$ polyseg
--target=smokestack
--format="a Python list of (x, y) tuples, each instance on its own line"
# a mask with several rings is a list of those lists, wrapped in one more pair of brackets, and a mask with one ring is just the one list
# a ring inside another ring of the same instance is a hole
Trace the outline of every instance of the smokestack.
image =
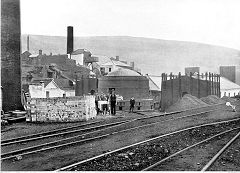
[(29, 34), (27, 37), (27, 50), (29, 53)]
[(21, 61), (20, 57), (21, 51), (21, 23), (20, 4), (20, 0), (1, 0), (1, 77), (2, 95), (1, 100), (2, 98), (2, 108), (4, 112), (12, 111), (17, 110), (23, 110), (23, 107), (21, 101), (22, 92), (21, 87)]
[(119, 56), (116, 56), (116, 61), (119, 61)]
[(71, 54), (73, 51), (73, 40), (74, 42), (73, 35), (73, 27), (72, 26), (68, 26), (67, 29), (67, 54)]

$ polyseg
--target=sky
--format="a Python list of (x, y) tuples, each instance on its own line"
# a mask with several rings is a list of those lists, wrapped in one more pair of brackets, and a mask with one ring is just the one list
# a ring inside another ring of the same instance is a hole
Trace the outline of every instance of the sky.
[(74, 36), (128, 36), (152, 38), (169, 40), (190, 41), (211, 44), (233, 48), (240, 50), (240, 0), (21, 0), (21, 30), (22, 34), (50, 35), (59, 36), (66, 36), (67, 32), (67, 26), (74, 26)]

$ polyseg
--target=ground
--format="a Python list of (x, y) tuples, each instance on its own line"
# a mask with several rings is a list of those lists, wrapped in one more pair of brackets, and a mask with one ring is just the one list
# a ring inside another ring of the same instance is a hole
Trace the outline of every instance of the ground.
[[(62, 166), (95, 156), (107, 151), (112, 150), (150, 138), (154, 136), (171, 132), (176, 130), (195, 125), (229, 119), (240, 117), (240, 101), (236, 104), (237, 106), (237, 112), (233, 112), (230, 108), (223, 105), (217, 110), (213, 112), (203, 115), (191, 117), (184, 119), (180, 119), (176, 121), (166, 121), (166, 122), (153, 125), (153, 126), (130, 131), (115, 135), (110, 136), (106, 138), (79, 146), (74, 146), (66, 148), (59, 150), (26, 156), (24, 158), (21, 162), (13, 162), (11, 161), (2, 163), (2, 170), (53, 170)], [(47, 131), (53, 129), (61, 128), (78, 124), (82, 124), (87, 122), (80, 122), (78, 123), (56, 124), (57, 123), (48, 124), (20, 123), (5, 127), (2, 131), (1, 138), (4, 139), (20, 136), (33, 133)], [(103, 120), (107, 122), (112, 122), (126, 119), (134, 117), (141, 117), (142, 115), (129, 113), (119, 112), (117, 117), (101, 117), (97, 119), (91, 121)], [(149, 114), (158, 114), (158, 112), (150, 112)], [(162, 117), (162, 121), (163, 120), (169, 117)], [(191, 162), (191, 158), (189, 161)]]

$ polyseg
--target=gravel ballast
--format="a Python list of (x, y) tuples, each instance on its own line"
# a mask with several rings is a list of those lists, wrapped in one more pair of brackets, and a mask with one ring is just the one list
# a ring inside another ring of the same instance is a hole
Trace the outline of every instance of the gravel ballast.
[(209, 171), (240, 171), (240, 138), (238, 137), (229, 147), (226, 151), (222, 153), (222, 154), (210, 168)]
[(111, 154), (105, 156), (85, 163), (68, 170), (73, 171), (131, 171), (139, 171), (146, 167), (147, 167), (156, 162), (184, 148), (216, 134), (220, 132), (224, 131), (237, 126), (240, 121), (226, 123), (219, 125), (215, 125), (204, 127), (202, 127), (190, 130), (175, 134), (156, 140), (126, 149), (123, 151)]

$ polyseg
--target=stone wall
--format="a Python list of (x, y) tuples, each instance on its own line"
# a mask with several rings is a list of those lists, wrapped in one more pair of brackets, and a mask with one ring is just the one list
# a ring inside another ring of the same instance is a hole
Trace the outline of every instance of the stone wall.
[(65, 122), (84, 121), (95, 118), (96, 117), (95, 102), (95, 97), (93, 96), (80, 96), (78, 97), (54, 98), (32, 98), (29, 105), (28, 106), (28, 110), (27, 121), (34, 122)]

